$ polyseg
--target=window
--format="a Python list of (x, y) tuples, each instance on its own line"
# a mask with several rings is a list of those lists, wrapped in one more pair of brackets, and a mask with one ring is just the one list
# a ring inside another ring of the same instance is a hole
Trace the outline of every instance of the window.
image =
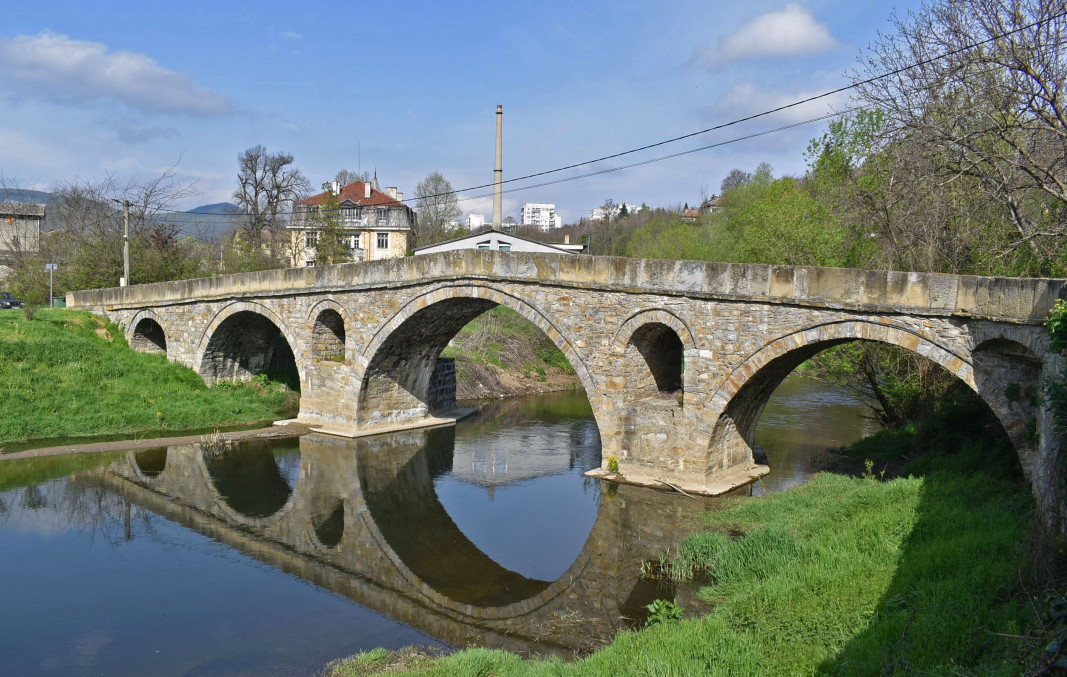
[(498, 246), (499, 251), (510, 251), (511, 249), (511, 244), (502, 243)]
[(384, 225), (388, 223), (388, 208), (377, 208), (377, 219), (379, 225)]
[(487, 250), (491, 249), (491, 241), (487, 240), (488, 241), (479, 242), (476, 247), (481, 250)]
[(306, 246), (312, 247), (316, 247), (318, 243), (319, 237), (319, 233), (316, 231), (306, 231)]
[(388, 249), (389, 245), (389, 233), (385, 232), (377, 233), (377, 249)]
[(355, 220), (361, 218), (361, 207), (357, 206), (355, 207), (350, 207), (342, 208), (341, 211), (342, 218), (346, 219)]

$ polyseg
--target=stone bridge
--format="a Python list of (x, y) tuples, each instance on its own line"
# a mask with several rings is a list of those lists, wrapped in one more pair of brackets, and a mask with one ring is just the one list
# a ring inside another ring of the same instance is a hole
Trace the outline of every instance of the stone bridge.
[(100, 311), (123, 326), (133, 348), (161, 353), (198, 371), (206, 381), (246, 378), (262, 370), (279, 347), (279, 333), (294, 353), (301, 385), (300, 419), (328, 432), (353, 435), (435, 423), (454, 406), (438, 355), (463, 325), (495, 305), (508, 306), (536, 324), (566, 355), (588, 395), (602, 437), (604, 466), (615, 456), (627, 481), (666, 482), (713, 495), (766, 472), (753, 461), (752, 440), (763, 406), (781, 380), (804, 360), (829, 347), (860, 339), (897, 345), (929, 358), (962, 380), (986, 402), (1004, 426), (1040, 499), (1053, 438), (1050, 420), (1036, 398), (1043, 377), (1058, 369), (1063, 357), (1049, 355), (1042, 321), (1056, 298), (1065, 295), (1065, 280), (996, 278), (915, 273), (498, 252), (469, 250), (367, 263), (272, 271), (69, 293), (68, 307)]
[(206, 448), (193, 444), (133, 452), (101, 469), (76, 474), (75, 481), (103, 486), (152, 511), (458, 647), (474, 644), (524, 652), (564, 654), (594, 650), (607, 642), (656, 597), (682, 597), (685, 605), (694, 605), (697, 585), (661, 590), (641, 579), (641, 563), (655, 560), (694, 526), (707, 503), (644, 488), (622, 486), (601, 495), (597, 518), (583, 548), (569, 568), (555, 581), (535, 580), (505, 568), (486, 556), (463, 534), (436, 497), (433, 479), (438, 465), (451, 462), (455, 428), (449, 427), (354, 440), (317, 434), (299, 440), (299, 466), (291, 486), (265, 447)]

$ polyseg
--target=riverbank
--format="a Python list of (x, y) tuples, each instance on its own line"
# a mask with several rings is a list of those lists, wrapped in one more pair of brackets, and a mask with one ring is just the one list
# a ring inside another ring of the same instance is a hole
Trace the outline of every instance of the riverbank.
[(476, 318), (460, 331), (442, 354), (455, 359), (457, 379), (457, 400), (463, 402), (514, 397), (581, 388), (580, 383), (574, 370), (563, 354), (540, 329), (513, 310), (502, 306), (498, 306)]
[[(578, 662), (529, 660), (501, 651), (470, 649), (433, 661), (420, 660), (408, 674), (431, 675), (480, 674), (508, 675), (789, 674), (1021, 674), (1041, 647), (1017, 636), (1031, 634), (1043, 619), (1020, 585), (1032, 501), (1026, 488), (1015, 482), (937, 471), (928, 476), (879, 481), (873, 474), (858, 479), (828, 473), (780, 494), (733, 501), (728, 508), (708, 513), (703, 527), (657, 568), (657, 575), (702, 579), (700, 598), (712, 607), (705, 615), (618, 635), (612, 645)], [(375, 652), (331, 666), (333, 676), (376, 674), (396, 657), (388, 652)]]
[(261, 376), (247, 383), (221, 383), (209, 388), (193, 370), (167, 361), (165, 356), (130, 351), (120, 329), (103, 319), (82, 311), (40, 310), (30, 321), (18, 310), (0, 311), (0, 383), (0, 451), (16, 450), (71, 437), (171, 435), (185, 431), (256, 425), (294, 416), (300, 396), (283, 383)]

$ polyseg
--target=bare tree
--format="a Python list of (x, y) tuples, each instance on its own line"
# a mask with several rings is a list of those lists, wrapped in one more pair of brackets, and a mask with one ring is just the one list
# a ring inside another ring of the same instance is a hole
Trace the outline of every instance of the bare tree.
[(416, 186), (415, 193), (419, 227), (418, 240), (421, 245), (429, 244), (441, 240), (449, 234), (449, 224), (459, 218), (462, 213), (458, 206), (458, 200), (451, 184), (439, 171), (433, 171)]
[(356, 173), (346, 169), (340, 169), (333, 179), (343, 186), (359, 181), (364, 182), (371, 182), (371, 177), (369, 172)]
[[(863, 83), (858, 89), (858, 98), (869, 108), (885, 112), (887, 118), (886, 143), (908, 148), (912, 167), (921, 166), (935, 172), (937, 185), (979, 192), (999, 207), (1002, 222), (1013, 234), (1000, 242), (994, 256), (1012, 256), (1022, 248), (1036, 259), (1040, 272), (1063, 266), (1063, 244), (1067, 229), (1067, 111), (1064, 90), (1067, 84), (1067, 19), (1063, 18), (1063, 0), (942, 0), (926, 4), (917, 12), (892, 19), (894, 29), (866, 54), (861, 68), (852, 75), (857, 83), (888, 72), (895, 74)], [(923, 61), (920, 67), (906, 67)]]
[(276, 258), (282, 248), (282, 232), (285, 217), (289, 214), (293, 203), (311, 191), (311, 184), (294, 164), (293, 155), (282, 151), (270, 154), (263, 145), (256, 145), (238, 154), (238, 187), (232, 195), (242, 217), (240, 229), (242, 238), (252, 250), (267, 249), (271, 258)]
[(752, 180), (752, 174), (737, 168), (733, 168), (720, 184), (720, 193), (724, 193), (729, 190), (735, 188), (740, 187), (748, 183)]

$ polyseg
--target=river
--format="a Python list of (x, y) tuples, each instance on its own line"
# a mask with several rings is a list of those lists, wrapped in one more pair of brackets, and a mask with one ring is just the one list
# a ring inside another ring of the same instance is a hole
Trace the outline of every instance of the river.
[[(600, 465), (600, 436), (583, 393), (560, 393), (483, 405), (478, 414), (454, 427), (350, 441), (316, 435), (271, 444), (183, 445), (102, 457), (98, 467), (0, 493), (0, 649), (6, 674), (31, 675), (302, 675), (316, 672), (330, 659), (377, 647), (480, 645), (539, 654), (580, 655), (611, 641), (617, 631), (643, 623), (645, 605), (657, 598), (676, 598), (691, 614), (701, 611), (695, 587), (642, 578), (642, 566), (684, 538), (714, 501), (591, 480), (581, 473)], [(763, 412), (756, 435), (773, 468), (752, 493), (781, 491), (808, 478), (825, 449), (845, 444), (873, 430), (860, 402), (850, 393), (795, 375), (784, 383)], [(11, 465), (0, 464), (0, 481)]]

